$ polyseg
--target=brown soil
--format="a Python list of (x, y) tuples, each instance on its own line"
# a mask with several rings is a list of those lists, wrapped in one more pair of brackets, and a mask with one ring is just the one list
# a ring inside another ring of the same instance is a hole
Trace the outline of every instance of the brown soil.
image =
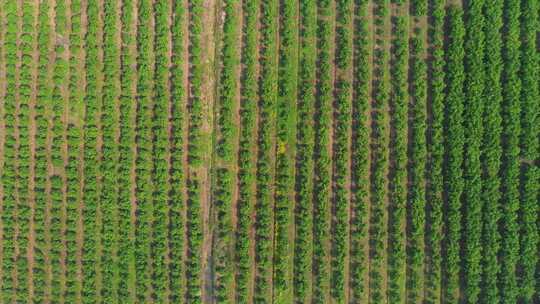
[[(237, 87), (236, 95), (237, 99), (233, 113), (234, 116), (233, 121), (238, 122), (237, 133), (236, 132), (237, 137), (235, 142), (234, 151), (238, 151), (238, 142), (241, 118), (240, 117), (240, 108), (242, 100), (241, 95), (241, 87), (240, 83), (242, 71), (241, 63), (239, 64), (236, 71)], [(235, 186), (232, 192), (231, 219), (231, 227), (237, 227), (238, 219), (238, 205), (237, 205), (239, 194), (239, 188)], [(238, 19), (238, 34), (237, 41), (242, 41), (243, 17), (242, 4), (237, 2)], [(237, 185), (238, 179), (237, 180), (238, 167), (237, 165), (238, 161), (237, 157), (234, 157), (232, 166), (234, 181), (232, 185)], [(234, 303), (234, 298), (236, 287), (236, 281), (234, 275), (231, 286), (231, 297)], [(241, 58), (241, 44), (238, 54), (238, 58)], [(234, 248), (235, 239), (233, 236), (232, 241), (232, 248)], [(234, 250), (231, 256), (234, 256)], [(235, 261), (234, 257), (232, 261)]]

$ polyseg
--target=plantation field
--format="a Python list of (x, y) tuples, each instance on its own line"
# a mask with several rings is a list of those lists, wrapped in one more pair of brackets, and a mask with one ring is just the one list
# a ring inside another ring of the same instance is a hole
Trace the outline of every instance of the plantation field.
[(540, 303), (540, 133), (540, 0), (0, 0), (0, 304), (27, 303), (241, 303), (273, 304), (418, 303)]

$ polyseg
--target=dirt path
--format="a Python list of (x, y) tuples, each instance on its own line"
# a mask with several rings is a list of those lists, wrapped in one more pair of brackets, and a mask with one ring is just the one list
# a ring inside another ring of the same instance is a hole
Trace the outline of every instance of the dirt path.
[[(202, 137), (206, 139), (201, 142), (206, 144), (202, 151), (212, 151), (212, 141), (214, 121), (215, 87), (216, 80), (215, 43), (217, 21), (216, 20), (216, 13), (218, 0), (206, 0), (203, 2), (204, 12), (202, 16), (204, 26), (202, 31), (201, 48), (203, 51), (201, 60), (204, 64), (204, 73), (201, 91), (202, 92), (201, 99), (203, 103), (202, 108), (203, 118), (201, 129)], [(202, 166), (198, 168), (201, 188), (201, 206), (203, 229), (203, 239), (201, 256), (202, 260), (202, 301), (205, 303), (213, 303), (214, 299), (212, 280), (213, 281), (211, 257), (212, 243), (212, 229), (213, 225), (210, 221), (212, 195), (211, 190), (211, 176), (212, 172), (211, 168), (213, 153), (206, 153)]]
[(462, 0), (447, 0), (446, 3), (446, 7), (452, 6), (454, 5), (461, 8), (463, 5), (463, 4)]
[[(233, 159), (231, 167), (233, 176), (233, 186), (231, 200), (232, 198), (231, 211), (231, 248), (235, 248), (235, 243), (234, 230), (238, 222), (238, 200), (239, 196), (238, 177), (238, 157), (237, 153), (233, 153)], [(233, 121), (237, 123), (236, 128), (237, 132), (235, 133), (236, 137), (234, 142), (233, 151), (239, 151), (240, 124), (241, 124), (240, 110), (242, 99), (241, 89), (242, 65), (238, 64), (235, 77), (237, 83), (236, 92), (237, 99), (233, 109)], [(236, 41), (242, 42), (243, 16), (243, 10), (241, 1), (238, 1), (236, 8), (237, 14), (238, 29), (237, 33), (238, 35)], [(236, 281), (236, 277), (233, 274), (230, 287), (231, 289), (231, 299), (235, 300)], [(232, 259), (231, 261), (232, 265), (231, 269), (234, 273), (235, 250), (234, 249), (231, 255)], [(240, 42), (238, 53), (238, 63), (242, 55), (242, 47)]]
[[(223, 1), (215, 0), (215, 4), (214, 33), (213, 37), (214, 45), (214, 64), (213, 64), (215, 79), (214, 78), (215, 85), (213, 89), (215, 103), (212, 110), (213, 116), (212, 149), (211, 153), (212, 157), (210, 171), (211, 179), (209, 192), (210, 196), (214, 195), (217, 183), (216, 179), (217, 171), (221, 168), (225, 168), (230, 172), (232, 179), (230, 186), (231, 196), (229, 216), (231, 233), (229, 240), (231, 271), (234, 271), (234, 261), (235, 253), (233, 249), (235, 244), (234, 232), (237, 222), (237, 207), (238, 195), (237, 178), (238, 174), (237, 159), (237, 155), (233, 152), (231, 160), (224, 160), (217, 155), (218, 144), (222, 137), (219, 128), (218, 120), (220, 108), (220, 77), (223, 70), (222, 54), (224, 34), (223, 30), (226, 14)], [(241, 66), (239, 63), (235, 71), (236, 89), (236, 100), (232, 108), (232, 122), (238, 124), (234, 127), (237, 131), (231, 139), (232, 145), (232, 151), (238, 151), (238, 141), (240, 118), (241, 87), (240, 84)], [(236, 4), (235, 13), (237, 17), (237, 25), (238, 30), (237, 41), (241, 41), (242, 31), (242, 5), (240, 0)], [(211, 229), (211, 251), (209, 260), (214, 264), (214, 252), (216, 249), (215, 242), (218, 241), (216, 233)], [(229, 299), (234, 299), (236, 287), (235, 282), (235, 276), (233, 275), (228, 286), (230, 294)], [(210, 226), (215, 228), (217, 219), (217, 211), (211, 208), (210, 213)], [(216, 277), (212, 266), (211, 272), (208, 276), (212, 281), (212, 285), (215, 285)], [(212, 197), (209, 201), (213, 204), (214, 200)], [(240, 51), (238, 51), (238, 58), (240, 58)]]

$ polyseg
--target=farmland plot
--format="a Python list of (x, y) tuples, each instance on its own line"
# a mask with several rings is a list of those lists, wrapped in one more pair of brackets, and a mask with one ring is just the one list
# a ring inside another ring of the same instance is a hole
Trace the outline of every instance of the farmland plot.
[(539, 226), (540, 153), (539, 148), (539, 1), (533, 0), (460, 1), (454, 0), (4, 0), (0, 4), (0, 303), (501, 303), (540, 303)]

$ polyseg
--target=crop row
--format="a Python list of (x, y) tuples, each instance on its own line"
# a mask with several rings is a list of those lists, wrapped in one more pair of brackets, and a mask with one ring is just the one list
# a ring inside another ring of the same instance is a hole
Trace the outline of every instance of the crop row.
[(217, 154), (221, 163), (216, 170), (216, 187), (213, 201), (216, 222), (214, 234), (215, 239), (213, 243), (215, 277), (216, 298), (221, 303), (231, 303), (231, 284), (233, 276), (233, 246), (231, 216), (233, 201), (234, 172), (232, 168), (234, 164), (234, 147), (236, 143), (236, 127), (234, 119), (234, 114), (238, 97), (238, 83), (237, 78), (238, 62), (238, 49), (236, 44), (238, 39), (238, 1), (232, 0), (224, 3), (225, 20), (223, 26), (223, 43), (221, 54), (222, 66), (219, 81), (218, 121), (219, 137), (217, 145)]
[(255, 256), (256, 270), (254, 301), (258, 303), (270, 303), (272, 287), (270, 281), (273, 274), (272, 270), (273, 236), (272, 230), (273, 218), (273, 190), (267, 186), (273, 184), (274, 176), (274, 146), (275, 117), (277, 90), (276, 86), (277, 74), (277, 29), (278, 1), (262, 1), (261, 10), (260, 62), (259, 112), (257, 175), (256, 231), (255, 235), (256, 241), (255, 246), (256, 258)]
[[(421, 302), (424, 297), (424, 265), (426, 260), (424, 247), (426, 218), (426, 162), (427, 150), (426, 146), (427, 116), (427, 68), (424, 41), (426, 31), (416, 23), (413, 34), (410, 40), (410, 78), (411, 103), (408, 112), (411, 119), (409, 126), (410, 141), (408, 145), (408, 164), (409, 170), (407, 179), (410, 183), (408, 194), (407, 215), (408, 220), (407, 225), (409, 244), (408, 242), (407, 255), (408, 273), (406, 285), (407, 293), (407, 300), (413, 303)], [(420, 17), (427, 13), (427, 1), (413, 1), (413, 16)]]
[[(185, 71), (184, 67), (185, 61), (186, 46), (184, 42), (184, 38), (186, 34), (184, 28), (187, 20), (184, 5), (184, 1), (176, 1), (172, 8), (174, 16), (171, 29), (172, 33), (171, 82), (171, 133), (170, 142), (171, 156), (170, 161), (171, 168), (170, 183), (173, 185), (185, 185), (186, 181), (184, 169), (185, 149), (185, 106), (186, 102)], [(184, 224), (185, 187), (176, 186), (171, 188), (170, 201), (170, 226), (169, 230), (170, 262), (169, 266), (170, 272), (170, 298), (171, 302), (181, 302), (184, 296), (185, 285), (184, 280), (184, 256), (185, 248), (184, 244), (185, 230)]]
[(410, 126), (411, 141), (409, 144), (409, 155), (410, 159), (409, 164), (410, 169), (409, 173), (410, 189), (408, 196), (409, 198), (409, 221), (408, 228), (410, 232), (409, 239), (409, 250), (408, 254), (409, 260), (410, 274), (407, 280), (408, 300), (416, 302), (423, 298), (423, 289), (424, 283), (423, 278), (425, 258), (424, 245), (426, 217), (425, 211), (426, 205), (425, 173), (426, 167), (426, 115), (427, 93), (427, 70), (425, 58), (425, 51), (423, 39), (424, 31), (420, 29), (415, 29), (415, 35), (411, 40), (411, 56), (412, 60), (411, 73), (411, 100), (412, 104), (409, 112), (412, 118)]
[(96, 287), (99, 286), (96, 278), (99, 267), (98, 238), (99, 227), (97, 226), (96, 219), (101, 192), (101, 186), (98, 179), (101, 162), (101, 157), (97, 148), (100, 131), (99, 124), (99, 119), (101, 104), (101, 89), (99, 83), (99, 79), (101, 72), (100, 51), (101, 45), (99, 9), (98, 1), (93, 0), (87, 2), (86, 13), (88, 24), (85, 43), (86, 55), (85, 65), (86, 73), (86, 93), (84, 99), (85, 108), (84, 127), (84, 172), (85, 182), (83, 188), (83, 199), (85, 203), (83, 213), (84, 241), (83, 245), (82, 272), (83, 278), (82, 303), (91, 303), (100, 298), (100, 290)]
[(120, 95), (119, 78), (120, 74), (119, 51), (117, 42), (118, 4), (113, 2), (105, 2), (103, 9), (103, 82), (101, 102), (102, 101), (100, 119), (102, 144), (101, 149), (102, 162), (100, 168), (100, 173), (102, 185), (99, 207), (102, 219), (100, 241), (102, 248), (100, 259), (102, 281), (107, 283), (102, 286), (102, 299), (106, 302), (116, 302), (118, 298), (119, 270), (115, 260), (118, 253), (118, 208), (117, 208), (119, 185), (118, 181), (119, 155), (117, 132), (119, 127), (118, 104), (118, 99)]
[(197, 171), (200, 169), (202, 162), (203, 135), (201, 130), (203, 118), (203, 90), (202, 92), (203, 80), (202, 41), (203, 25), (203, 1), (197, 0), (191, 2), (190, 19), (191, 23), (190, 30), (190, 56), (191, 62), (190, 79), (189, 114), (189, 127), (188, 131), (189, 141), (187, 156), (190, 165), (187, 186), (188, 199), (187, 204), (187, 241), (186, 245), (188, 250), (187, 254), (186, 269), (186, 298), (189, 303), (201, 303), (201, 261), (200, 256), (201, 252), (203, 235), (201, 217), (201, 181), (202, 175)]
[(350, 284), (351, 292), (349, 302), (360, 302), (366, 299), (366, 288), (365, 280), (367, 256), (367, 251), (364, 244), (367, 236), (367, 210), (369, 175), (368, 171), (369, 165), (369, 129), (366, 118), (369, 107), (370, 67), (371, 42), (368, 29), (368, 0), (356, 1), (354, 42), (353, 46), (355, 51), (354, 66), (353, 117), (352, 124), (353, 128), (352, 151), (352, 168), (351, 177), (353, 181), (351, 208), (352, 212), (350, 224)]
[(391, 179), (389, 183), (389, 207), (388, 264), (388, 291), (389, 301), (396, 303), (402, 301), (405, 289), (405, 237), (404, 230), (406, 210), (407, 192), (405, 188), (407, 175), (407, 127), (408, 81), (407, 76), (408, 54), (408, 29), (409, 25), (406, 18), (402, 16), (394, 16), (393, 21), (393, 32), (392, 51), (393, 57), (391, 71), (391, 92), (389, 101), (391, 110), (390, 127), (394, 130), (390, 139), (390, 161)]
[[(386, 179), (388, 162), (388, 132), (386, 124), (389, 98), (389, 90), (387, 82), (388, 51), (384, 40), (381, 40), (375, 48), (374, 55), (374, 64), (376, 84), (373, 89), (373, 109), (372, 113), (373, 125), (371, 137), (372, 138), (371, 191), (371, 232), (370, 249), (371, 253), (370, 278), (370, 289), (374, 292), (370, 292), (370, 302), (377, 303), (382, 303), (385, 288), (384, 285), (383, 274), (385, 261), (386, 225), (385, 216), (387, 192), (387, 183)], [(379, 38), (385, 35), (384, 27), (387, 21), (389, 4), (387, 0), (380, 0), (376, 2), (375, 11), (376, 18), (374, 21), (375, 33)]]
[(169, 1), (158, 1), (153, 4), (154, 12), (154, 29), (155, 33), (154, 40), (154, 88), (152, 114), (152, 138), (153, 144), (152, 159), (153, 163), (152, 179), (153, 189), (152, 194), (153, 216), (152, 235), (152, 285), (153, 297), (158, 302), (166, 302), (170, 289), (169, 266), (167, 261), (169, 252), (168, 235), (168, 229), (170, 225), (170, 200), (169, 196), (171, 189), (169, 174), (170, 170), (169, 121), (170, 112), (169, 73), (170, 35), (169, 26), (170, 6)]
[(14, 218), (16, 207), (16, 190), (17, 185), (16, 181), (17, 175), (16, 159), (17, 151), (17, 140), (15, 136), (16, 123), (17, 119), (16, 114), (17, 83), (16, 81), (18, 56), (17, 55), (18, 21), (18, 14), (17, 3), (13, 2), (5, 2), (3, 6), (6, 26), (4, 37), (5, 43), (2, 49), (5, 60), (5, 73), (6, 85), (3, 106), (4, 141), (3, 154), (2, 186), (3, 194), (2, 202), (3, 206), (2, 219), (3, 232), (2, 243), (3, 252), (2, 263), (2, 302), (12, 302), (14, 299), (12, 292), (15, 286), (12, 274), (15, 266), (15, 233), (17, 220)]
[(465, 63), (466, 69), (464, 93), (465, 100), (464, 105), (464, 158), (463, 169), (464, 187), (468, 190), (463, 192), (463, 198), (467, 203), (465, 207), (464, 229), (465, 251), (464, 263), (466, 280), (465, 285), (465, 298), (472, 303), (477, 302), (480, 294), (481, 264), (481, 213), (482, 209), (481, 194), (481, 146), (483, 131), (482, 117), (484, 86), (484, 33), (480, 30), (484, 25), (484, 18), (482, 12), (484, 5), (484, 1), (476, 1), (467, 4), (465, 19), (466, 34), (465, 43)]
[[(4, 56), (6, 52), (5, 50), (6, 46), (13, 47), (13, 46), (6, 42), (0, 49), (0, 64), (4, 69), (2, 76), (5, 77), (6, 75), (6, 59)], [(8, 145), (5, 142), (7, 135), (4, 133), (1, 137), (2, 146), (1, 151), (3, 152)], [(2, 127), (5, 128), (5, 122), (6, 117), (4, 113), (4, 106), (0, 111), (0, 116), (3, 120), (1, 124)], [(5, 178), (4, 164), (3, 160), (5, 156), (2, 156), (2, 161), (0, 161), (0, 168), (2, 168), (2, 172), (0, 175), (3, 178)], [(0, 283), (0, 298), (5, 299), (5, 290), (2, 283)], [(5, 17), (2, 13), (0, 16), (0, 21), (2, 24), (6, 24), (6, 29), (8, 26), (5, 22)], [(2, 31), (0, 34), (0, 38), (5, 42), (6, 32), (8, 31)], [(3, 99), (9, 94), (5, 94), (3, 90), (0, 95)], [(4, 192), (0, 196), (0, 203), (4, 201)], [(2, 221), (6, 218), (6, 214), (2, 214), (1, 217)], [(5, 243), (11, 244), (3, 238), (2, 241), (2, 245)], [(3, 181), (0, 181), (0, 189), (3, 189)], [(0, 277), (2, 280), (6, 277), (2, 274)], [(5, 4), (3, 4), (1, 9), (5, 9)], [(8, 247), (8, 249), (8, 259), (10, 252)], [(8, 228), (8, 239), (10, 232)], [(7, 90), (7, 81), (5, 87)], [(2, 266), (4, 265), (4, 261), (2, 261)], [(8, 205), (8, 212), (9, 210), (9, 203)], [(9, 157), (9, 151), (8, 154)]]
[(502, 155), (501, 179), (502, 207), (502, 245), (500, 255), (502, 260), (499, 281), (501, 288), (500, 300), (504, 303), (515, 303), (519, 294), (516, 272), (516, 268), (519, 257), (519, 229), (518, 220), (519, 198), (519, 175), (520, 167), (519, 163), (520, 149), (519, 145), (520, 123), (520, 101), (522, 84), (519, 76), (520, 68), (520, 53), (521, 49), (520, 36), (520, 19), (521, 1), (511, 0), (505, 2), (503, 10), (504, 17), (503, 40), (503, 55), (504, 67), (502, 75), (503, 88), (502, 121), (502, 144), (503, 148)]
[(313, 303), (328, 303), (329, 282), (328, 274), (329, 268), (328, 262), (330, 254), (328, 246), (330, 222), (331, 174), (331, 167), (330, 141), (332, 122), (333, 76), (332, 58), (333, 52), (333, 24), (329, 18), (331, 9), (331, 1), (325, 0), (318, 0), (318, 16), (317, 39), (318, 52), (317, 61), (317, 86), (315, 112), (315, 125), (314, 182), (313, 209), (313, 291)]
[(485, 19), (484, 23), (485, 41), (489, 43), (489, 47), (485, 49), (485, 56), (484, 111), (483, 121), (484, 131), (482, 146), (482, 199), (485, 206), (482, 219), (483, 223), (482, 240), (483, 244), (482, 259), (482, 289), (481, 294), (486, 303), (496, 303), (500, 297), (498, 281), (498, 275), (500, 271), (500, 265), (498, 261), (498, 255), (500, 248), (500, 241), (499, 220), (501, 216), (500, 196), (501, 198), (500, 187), (501, 183), (499, 173), (501, 166), (501, 124), (502, 120), (500, 111), (502, 99), (501, 82), (502, 62), (501, 51), (502, 43), (501, 30), (503, 23), (502, 17), (503, 1), (495, 1), (491, 4), (485, 6)]
[(150, 161), (153, 157), (152, 122), (153, 73), (152, 52), (152, 29), (151, 24), (152, 4), (148, 1), (140, 1), (138, 9), (137, 50), (138, 57), (137, 102), (136, 125), (137, 150), (136, 169), (137, 207), (136, 246), (136, 282), (137, 300), (144, 303), (149, 295), (152, 281), (150, 275), (151, 259), (152, 225), (153, 203), (152, 192), (154, 188), (152, 174), (154, 167), (154, 163)]
[[(76, 302), (80, 297), (80, 293), (81, 283), (78, 278), (79, 264), (78, 258), (79, 252), (79, 246), (77, 240), (78, 236), (79, 214), (81, 199), (81, 194), (80, 179), (81, 171), (79, 167), (79, 163), (81, 152), (81, 125), (69, 119), (67, 126), (67, 145), (68, 149), (67, 160), (67, 165), (65, 166), (66, 184), (66, 212), (67, 216), (65, 225), (66, 229), (65, 234), (66, 258), (66, 285), (65, 302)], [(68, 89), (69, 93), (68, 106), (68, 113), (70, 117), (79, 117), (81, 110), (83, 99), (83, 95), (80, 89), (82, 78), (80, 71), (80, 67), (82, 42), (81, 0), (72, 0), (70, 5), (71, 25), (69, 36), (70, 45), (69, 48), (69, 76)]]
[[(64, 283), (66, 274), (63, 266), (65, 253), (64, 239), (65, 213), (65, 206), (64, 195), (65, 181), (61, 175), (64, 170), (64, 155), (65, 133), (63, 119), (66, 104), (65, 85), (67, 82), (69, 67), (66, 58), (66, 49), (64, 45), (56, 42), (53, 38), (55, 57), (52, 72), (52, 98), (50, 103), (52, 116), (51, 137), (51, 149), (49, 154), (52, 166), (59, 172), (50, 177), (50, 207), (50, 221), (49, 228), (51, 240), (50, 254), (52, 274), (52, 287), (51, 285), (52, 296), (51, 300), (55, 302), (59, 302), (63, 299), (65, 291), (65, 287)], [(57, 1), (54, 8), (55, 12), (54, 28), (54, 32), (65, 37), (67, 33), (67, 26), (66, 3), (63, 1)]]
[(336, 49), (335, 56), (336, 68), (334, 114), (333, 158), (334, 162), (333, 173), (333, 207), (334, 219), (332, 225), (333, 240), (332, 245), (332, 297), (339, 303), (346, 303), (346, 275), (345, 270), (348, 252), (349, 228), (349, 209), (350, 149), (351, 107), (352, 83), (351, 79), (352, 57), (352, 0), (336, 1)]
[(49, 200), (47, 193), (48, 174), (48, 153), (47, 149), (49, 122), (46, 115), (47, 105), (51, 98), (52, 91), (50, 86), (49, 63), (49, 53), (51, 45), (51, 26), (49, 16), (50, 7), (48, 1), (44, 1), (39, 4), (38, 27), (38, 66), (36, 91), (37, 91), (35, 110), (36, 131), (35, 138), (35, 167), (34, 188), (33, 190), (36, 194), (35, 198), (34, 217), (34, 233), (36, 237), (34, 252), (34, 258), (33, 281), (34, 289), (33, 302), (40, 302), (49, 297), (49, 290), (45, 287), (52, 283), (48, 274), (49, 267), (45, 264), (46, 258), (49, 254), (47, 241), (48, 227), (46, 226), (48, 202)]
[(256, 139), (257, 83), (257, 42), (258, 34), (257, 30), (259, 1), (245, 1), (243, 7), (243, 25), (244, 41), (241, 60), (243, 64), (242, 75), (239, 142), (238, 161), (238, 193), (237, 210), (238, 220), (236, 230), (235, 256), (236, 264), (236, 289), (235, 300), (241, 304), (251, 303), (251, 299), (249, 298), (253, 274), (251, 266), (253, 262), (250, 253), (252, 245), (250, 234), (253, 223), (252, 219), (253, 203), (255, 196), (254, 186), (255, 182), (255, 157), (254, 152)]
[(279, 44), (279, 63), (277, 84), (276, 115), (276, 161), (274, 205), (275, 214), (274, 225), (275, 244), (273, 261), (274, 265), (273, 283), (274, 289), (274, 301), (281, 301), (290, 297), (292, 277), (291, 260), (291, 212), (294, 200), (292, 193), (294, 189), (294, 141), (296, 134), (295, 122), (296, 118), (296, 108), (298, 65), (298, 27), (297, 23), (298, 1), (280, 1)]
[[(521, 78), (523, 90), (521, 92), (521, 134), (520, 139), (522, 160), (539, 161), (539, 134), (537, 126), (539, 121), (538, 117), (539, 113), (539, 59), (537, 49), (537, 34), (539, 6), (537, 1), (522, 1), (521, 30)], [(526, 302), (534, 301), (535, 291), (538, 295), (538, 273), (534, 274), (537, 268), (539, 235), (538, 230), (538, 198), (540, 177), (538, 165), (525, 164), (522, 170), (521, 200), (519, 217), (520, 221), (520, 257), (517, 268), (521, 277), (519, 283), (521, 301)]]
[(429, 34), (431, 47), (430, 52), (432, 57), (429, 68), (429, 94), (431, 98), (431, 104), (428, 110), (431, 117), (427, 135), (428, 141), (428, 150), (427, 177), (429, 181), (426, 191), (427, 211), (426, 218), (430, 225), (426, 227), (426, 245), (428, 249), (426, 259), (426, 296), (429, 302), (436, 302), (440, 300), (442, 273), (442, 252), (441, 247), (443, 219), (442, 215), (443, 205), (443, 172), (444, 142), (443, 136), (445, 85), (444, 31), (446, 18), (445, 1), (437, 0), (431, 2), (430, 11), (433, 25)]
[(12, 274), (14, 268), (15, 250), (15, 242), (14, 238), (16, 221), (13, 217), (15, 213), (16, 201), (16, 172), (15, 161), (17, 153), (15, 132), (16, 124), (16, 113), (15, 109), (16, 105), (17, 85), (16, 79), (17, 71), (17, 35), (18, 31), (17, 4), (13, 2), (4, 2), (3, 7), (6, 27), (4, 37), (5, 43), (2, 48), (2, 54), (4, 57), (6, 86), (3, 98), (3, 122), (4, 130), (3, 140), (4, 144), (3, 149), (2, 192), (2, 204), (3, 208), (2, 217), (3, 234), (2, 241), (2, 272), (1, 297), (3, 302), (10, 302), (13, 300), (12, 291), (14, 287), (14, 282)]
[(446, 81), (447, 87), (445, 127), (445, 152), (446, 156), (445, 171), (446, 207), (447, 213), (446, 217), (445, 250), (445, 287), (443, 294), (445, 301), (455, 302), (459, 286), (460, 256), (461, 224), (461, 197), (463, 190), (463, 174), (462, 170), (464, 139), (463, 120), (463, 90), (464, 74), (463, 67), (464, 51), (463, 47), (464, 29), (461, 9), (453, 6), (448, 9), (448, 42), (446, 56)]
[(425, 251), (426, 215), (426, 181), (427, 133), (427, 68), (424, 41), (426, 32), (420, 25), (420, 17), (427, 15), (428, 1), (411, 1), (412, 8), (411, 12), (415, 22), (413, 35), (410, 39), (410, 79), (411, 103), (408, 112), (412, 120), (409, 124), (410, 141), (408, 145), (408, 164), (409, 170), (407, 179), (410, 184), (407, 196), (408, 200), (407, 205), (407, 228), (409, 242), (407, 248), (407, 257), (408, 273), (406, 283), (407, 301), (416, 302), (421, 301), (424, 297), (425, 284), (424, 277), (425, 270), (424, 265), (426, 261)]
[(316, 60), (316, 1), (300, 1), (299, 50), (297, 124), (297, 146), (296, 164), (297, 168), (296, 177), (295, 235), (294, 242), (294, 295), (296, 303), (305, 303), (310, 293), (312, 263), (311, 259), (312, 249), (312, 234), (313, 226), (312, 215), (313, 177), (314, 130), (312, 121), (314, 113), (315, 98)]
[(30, 3), (23, 3), (21, 7), (22, 11), (22, 16), (19, 41), (20, 58), (18, 92), (18, 120), (17, 124), (18, 136), (18, 147), (16, 167), (17, 194), (18, 202), (16, 209), (17, 214), (15, 216), (18, 226), (17, 244), (19, 251), (16, 259), (17, 287), (15, 290), (16, 301), (25, 301), (29, 295), (29, 278), (24, 274), (28, 273), (29, 267), (27, 256), (27, 252), (29, 243), (31, 214), (30, 204), (32, 195), (29, 191), (28, 183), (30, 176), (31, 157), (30, 138), (29, 132), (31, 124), (31, 120), (30, 105), (32, 97), (33, 87), (33, 74), (34, 64), (33, 56), (35, 37), (35, 6)]
[(133, 125), (136, 110), (134, 86), (136, 78), (136, 70), (133, 66), (136, 60), (134, 52), (135, 47), (135, 40), (133, 36), (134, 28), (134, 1), (123, 1), (121, 15), (122, 31), (121, 35), (122, 45), (120, 59), (121, 59), (120, 74), (119, 117), (120, 121), (118, 142), (119, 146), (118, 183), (118, 247), (118, 262), (119, 274), (122, 279), (118, 281), (118, 302), (135, 302), (135, 295), (133, 291), (135, 286), (134, 260), (135, 256), (134, 231), (131, 218), (132, 208), (132, 192), (135, 186), (132, 179), (133, 164), (135, 156), (133, 146), (135, 139), (135, 129)]

